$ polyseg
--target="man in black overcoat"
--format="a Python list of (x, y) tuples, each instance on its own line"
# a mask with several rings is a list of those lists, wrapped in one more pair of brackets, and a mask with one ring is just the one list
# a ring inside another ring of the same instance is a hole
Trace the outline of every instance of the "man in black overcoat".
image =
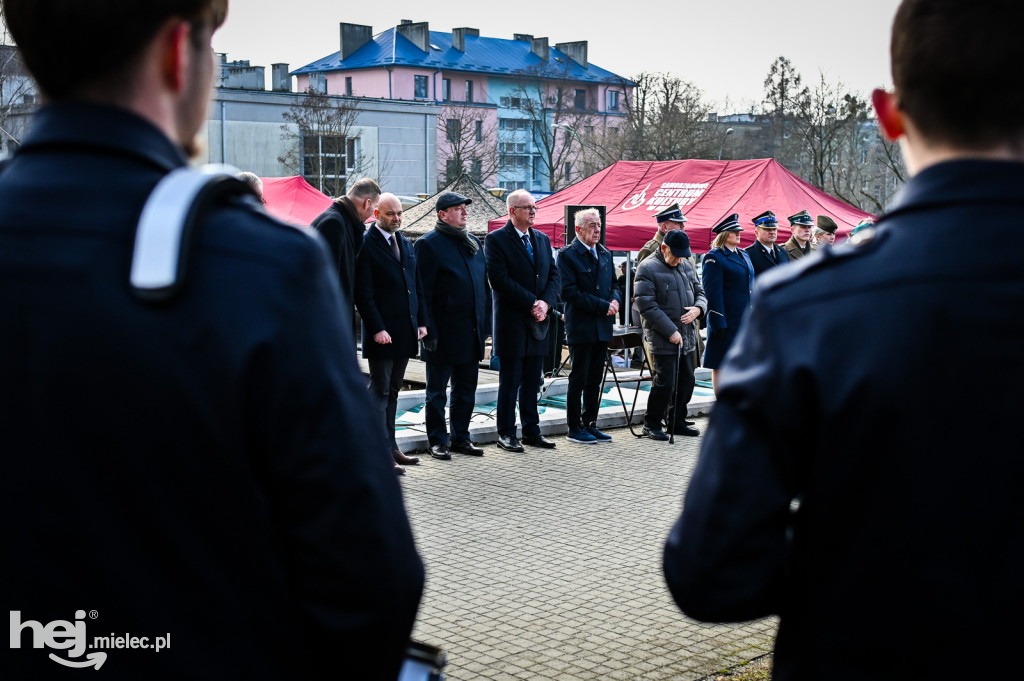
[(586, 208), (574, 214), (576, 238), (559, 252), (558, 260), (561, 295), (566, 305), (565, 320), (567, 340), (573, 356), (566, 401), (567, 440), (582, 444), (611, 443), (611, 436), (599, 430), (596, 423), (599, 408), (608, 344), (612, 338), (614, 320), (622, 298), (614, 278), (614, 266), (611, 252), (600, 243), (602, 227), (599, 210)]
[[(0, 179), (0, 428), (4, 461), (0, 485), (4, 571), (2, 602), (11, 615), (11, 643), (3, 658), (4, 679), (67, 678), (97, 669), (99, 678), (121, 680), (330, 679), (342, 668), (352, 678), (393, 681), (399, 673), (425, 579), (394, 473), (381, 453), (386, 446), (383, 426), (365, 419), (366, 388), (340, 315), (341, 296), (324, 248), (307, 234), (267, 215), (254, 195), (211, 202), (196, 213), (177, 292), (156, 302), (129, 286), (140, 213), (159, 182), (198, 180), (186, 162), (205, 117), (215, 72), (211, 36), (226, 14), (225, 0), (108, 0), (98, 12), (97, 3), (48, 0), (3, 0), (4, 19), (47, 102)], [(89, 69), (69, 70), (53, 46), (89, 56)], [(198, 204), (172, 190), (182, 212)]]
[(493, 292), (493, 345), (499, 360), (499, 386), (497, 412), (498, 446), (508, 451), (522, 452), (523, 448), (516, 435), (515, 411), (517, 399), (522, 422), (523, 444), (552, 449), (556, 444), (540, 434), (537, 396), (542, 376), (543, 357), (547, 349), (547, 335), (550, 330), (548, 312), (557, 299), (560, 286), (558, 272), (547, 235), (532, 228), (536, 215), (536, 205), (530, 193), (524, 190), (515, 190), (506, 198), (510, 219), (502, 228), (489, 233), (485, 250), (488, 276)]
[(754, 268), (755, 277), (770, 268), (790, 262), (788, 252), (777, 244), (778, 228), (777, 220), (773, 212), (769, 210), (752, 219), (755, 226), (756, 241), (750, 246), (745, 249)]
[(419, 340), (426, 335), (426, 313), (419, 303), (423, 296), (412, 245), (399, 231), (403, 213), (401, 201), (393, 194), (383, 193), (375, 213), (377, 220), (365, 231), (362, 248), (356, 259), (356, 303), (362, 322), (362, 341), (363, 357), (368, 361), (370, 374), (369, 390), (379, 401), (382, 420), (390, 437), (390, 453), (397, 471), (402, 471), (399, 465), (416, 465), (419, 458), (406, 456), (398, 447), (395, 435), (395, 423), (398, 399), (409, 359), (417, 355)]
[[(490, 291), (487, 285), (484, 255), (479, 240), (467, 231), (468, 206), (473, 200), (454, 192), (445, 192), (437, 199), (438, 220), (433, 230), (415, 242), (415, 251), (423, 288), (422, 304), (426, 315), (427, 334), (423, 339), (422, 357), (426, 363), (427, 378), (425, 415), (431, 457), (448, 461), (451, 451), (481, 457), (484, 451), (471, 441), (469, 427), (475, 404), (479, 362), (483, 359), (486, 339), (490, 330)], [(450, 433), (445, 420), (448, 381), (451, 381)]]
[(374, 215), (381, 192), (376, 182), (364, 177), (353, 184), (346, 195), (335, 199), (329, 207), (313, 220), (312, 226), (326, 241), (345, 303), (342, 310), (346, 326), (350, 330), (354, 328), (353, 308), (355, 301), (356, 258), (363, 244), (363, 235), (366, 230), (366, 222)]
[[(1024, 475), (1020, 421), (1024, 405), (1024, 269), (1018, 249), (994, 247), (968, 258), (955, 246), (973, 226), (996, 225), (1000, 235), (1020, 234), (1024, 223), (1024, 87), (1007, 87), (1006, 74), (1024, 71), (1019, 41), (1024, 4), (999, 0), (903, 0), (894, 16), (891, 44), (893, 91), (871, 94), (879, 125), (888, 140), (898, 139), (910, 178), (888, 211), (844, 245), (819, 250), (799, 262), (762, 274), (745, 327), (721, 368), (718, 395), (681, 515), (666, 544), (664, 566), (667, 583), (685, 614), (703, 621), (734, 622), (779, 615), (772, 677), (775, 681), (953, 679), (976, 678), (980, 653), (1019, 650), (1023, 628), (1024, 505), (1020, 498)], [(978, 356), (998, 358), (983, 370), (958, 374), (956, 332), (967, 319)]]

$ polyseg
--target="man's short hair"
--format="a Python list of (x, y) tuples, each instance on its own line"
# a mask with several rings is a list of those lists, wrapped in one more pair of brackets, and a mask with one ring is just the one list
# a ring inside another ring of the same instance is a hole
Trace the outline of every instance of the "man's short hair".
[(903, 0), (894, 18), (890, 48), (894, 90), (900, 108), (927, 140), (945, 143), (967, 150), (985, 150), (1010, 143), (1024, 147), (1024, 90), (1019, 80), (1024, 64), (1020, 43), (1020, 33), (1024, 23), (1024, 1), (1011, 0)]
[(583, 225), (587, 218), (591, 218), (597, 221), (600, 226), (601, 221), (599, 209), (593, 208), (588, 208), (586, 209), (580, 210), (574, 213), (574, 224), (577, 228)]
[(207, 31), (191, 31), (195, 41), (219, 27), (226, 17), (228, 0), (3, 0), (4, 20), (40, 90), (50, 100), (75, 98), (98, 86), (113, 87), (131, 73), (144, 49), (168, 19), (179, 18)]
[(381, 195), (381, 190), (377, 182), (369, 178), (363, 178), (354, 183), (347, 193), (348, 199), (356, 200), (375, 199)]
[(263, 184), (261, 178), (254, 173), (249, 171), (244, 171), (239, 173), (238, 177), (247, 184), (262, 197), (263, 189)]
[(528, 191), (524, 189), (517, 189), (507, 195), (506, 200), (506, 208), (510, 214), (512, 209), (514, 200), (524, 196), (529, 197), (532, 201), (532, 194)]

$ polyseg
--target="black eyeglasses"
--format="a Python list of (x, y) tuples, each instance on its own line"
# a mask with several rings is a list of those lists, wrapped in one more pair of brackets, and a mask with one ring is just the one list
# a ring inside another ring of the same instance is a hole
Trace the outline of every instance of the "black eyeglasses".
[(537, 212), (537, 208), (536, 204), (531, 206), (514, 206), (511, 208), (516, 208), (529, 211), (530, 212)]

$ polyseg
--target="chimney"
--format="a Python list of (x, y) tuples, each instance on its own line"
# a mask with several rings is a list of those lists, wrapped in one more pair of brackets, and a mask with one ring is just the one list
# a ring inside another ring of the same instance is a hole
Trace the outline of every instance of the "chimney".
[(479, 37), (479, 30), (474, 28), (464, 27), (452, 29), (452, 47), (461, 52), (465, 52), (465, 37), (468, 36)]
[(289, 73), (289, 65), (286, 63), (276, 63), (271, 65), (272, 75), (272, 90), (276, 92), (292, 92), (291, 81), (291, 77)]
[(372, 27), (370, 26), (345, 23), (340, 23), (340, 57), (343, 62), (346, 59), (372, 39)]
[(518, 41), (522, 41), (529, 42), (533, 40), (533, 36), (529, 34), (523, 34), (515, 33), (512, 40)]
[(587, 41), (578, 41), (576, 42), (555, 44), (555, 47), (584, 68), (588, 67), (587, 55), (588, 49), (588, 45)]
[(539, 57), (543, 60), (547, 61), (549, 57), (549, 45), (547, 36), (540, 38), (531, 39), (531, 52)]
[(429, 26), (428, 22), (406, 23), (407, 20), (402, 20), (403, 23), (397, 27), (397, 32), (409, 40), (418, 48), (425, 53), (429, 53), (430, 47)]

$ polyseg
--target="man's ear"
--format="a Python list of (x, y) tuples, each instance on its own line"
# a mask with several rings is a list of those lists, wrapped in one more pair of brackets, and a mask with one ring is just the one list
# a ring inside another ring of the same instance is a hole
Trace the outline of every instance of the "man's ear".
[(161, 66), (161, 76), (167, 85), (178, 93), (184, 89), (188, 70), (188, 60), (190, 56), (189, 43), (191, 28), (188, 23), (180, 20), (175, 20), (166, 25), (160, 34), (159, 42), (162, 53)]
[(903, 115), (899, 108), (897, 99), (894, 94), (881, 89), (874, 89), (871, 95), (871, 100), (877, 116), (879, 127), (888, 141), (894, 141), (905, 134)]

